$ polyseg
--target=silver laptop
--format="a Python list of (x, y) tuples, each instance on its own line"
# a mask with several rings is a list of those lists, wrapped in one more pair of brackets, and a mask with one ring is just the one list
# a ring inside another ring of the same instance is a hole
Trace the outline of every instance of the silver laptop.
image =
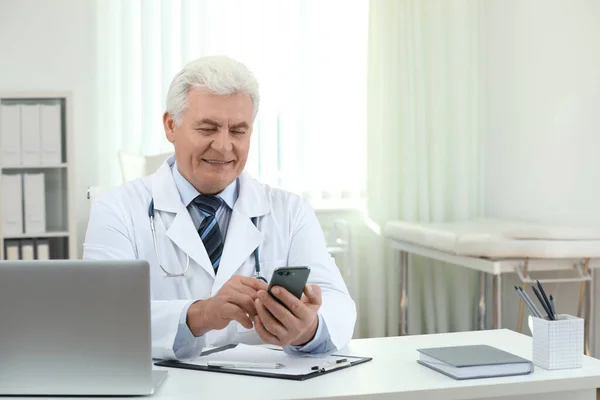
[(150, 293), (149, 264), (145, 261), (125, 261), (52, 260), (48, 261), (0, 261), (0, 395), (152, 395), (167, 375), (167, 371), (153, 371), (151, 352)]

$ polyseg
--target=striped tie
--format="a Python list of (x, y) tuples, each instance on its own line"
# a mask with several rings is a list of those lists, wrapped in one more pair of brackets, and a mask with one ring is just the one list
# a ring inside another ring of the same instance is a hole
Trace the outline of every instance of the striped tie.
[(203, 242), (208, 255), (216, 274), (218, 269), (223, 249), (223, 241), (216, 217), (215, 215), (222, 203), (222, 199), (215, 196), (200, 195), (194, 199), (194, 201), (200, 211), (205, 217), (201, 223), (198, 232)]

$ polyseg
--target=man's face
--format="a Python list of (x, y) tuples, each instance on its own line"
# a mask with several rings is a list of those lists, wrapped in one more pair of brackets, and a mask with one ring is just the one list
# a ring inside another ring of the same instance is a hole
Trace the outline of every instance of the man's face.
[(188, 94), (188, 106), (182, 115), (180, 126), (176, 126), (170, 114), (165, 112), (163, 119), (167, 139), (174, 144), (176, 160), (180, 172), (201, 194), (215, 194), (220, 192), (236, 179), (243, 171), (248, 157), (253, 115), (253, 105), (250, 96), (246, 94), (237, 94), (226, 96), (212, 94), (203, 88), (192, 88)]

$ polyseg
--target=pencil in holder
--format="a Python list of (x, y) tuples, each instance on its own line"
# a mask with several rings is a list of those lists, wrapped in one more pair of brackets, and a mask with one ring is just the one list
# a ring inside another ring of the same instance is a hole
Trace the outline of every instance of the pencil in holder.
[(545, 369), (551, 370), (580, 368), (582, 364), (584, 352), (584, 319), (566, 314), (560, 314), (556, 316), (556, 320), (551, 320), (532, 317), (533, 322), (532, 333), (533, 355), (532, 360), (534, 364)]

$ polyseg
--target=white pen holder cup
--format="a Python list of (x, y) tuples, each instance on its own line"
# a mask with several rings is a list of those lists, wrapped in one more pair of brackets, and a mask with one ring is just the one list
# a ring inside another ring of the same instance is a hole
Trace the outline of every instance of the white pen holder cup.
[(541, 319), (536, 317), (531, 317), (532, 323), (530, 327), (532, 331), (533, 357), (532, 361), (536, 365), (545, 369), (551, 370), (580, 368), (582, 364), (584, 352), (584, 319), (565, 314), (558, 314), (556, 320)]

